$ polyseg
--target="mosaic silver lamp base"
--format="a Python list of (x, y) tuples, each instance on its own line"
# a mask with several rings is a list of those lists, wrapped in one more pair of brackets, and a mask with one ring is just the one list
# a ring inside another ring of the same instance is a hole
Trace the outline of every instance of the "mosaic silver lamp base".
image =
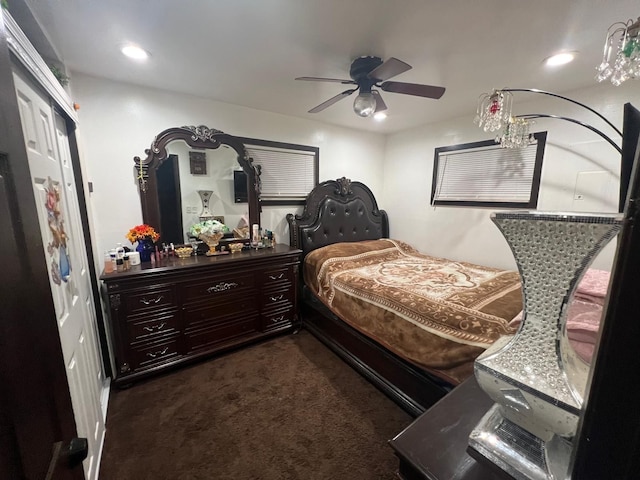
[(578, 283), (593, 259), (618, 232), (622, 224), (622, 215), (565, 214), (534, 212), (499, 212), (491, 217), (505, 237), (515, 257), (523, 283), (524, 313), (520, 328), (514, 337), (503, 337), (477, 358), (474, 368), (479, 385), (496, 403), (482, 419), (470, 435), (469, 444), (472, 455), (484, 457), (517, 479), (553, 480), (567, 478), (570, 455), (584, 397), (589, 367), (575, 352), (569, 342), (565, 326), (568, 306)]

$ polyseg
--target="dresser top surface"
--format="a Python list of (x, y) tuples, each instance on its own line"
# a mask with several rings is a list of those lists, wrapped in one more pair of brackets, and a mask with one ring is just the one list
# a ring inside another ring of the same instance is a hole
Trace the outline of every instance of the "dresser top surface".
[(467, 453), (468, 440), (470, 433), (493, 403), (476, 382), (475, 377), (471, 377), (456, 388), (419, 417), (402, 432), (390, 441), (390, 445), (401, 459), (423, 478), (431, 480), (447, 480), (455, 478), (461, 480), (494, 480), (505, 479), (504, 475), (484, 464), (479, 463)]
[(276, 257), (301, 255), (302, 251), (283, 244), (277, 244), (274, 248), (253, 249), (246, 251), (213, 256), (193, 256), (186, 258), (171, 257), (163, 258), (158, 262), (154, 263), (148, 262), (133, 266), (128, 270), (123, 272), (102, 273), (100, 279), (106, 282), (123, 280), (127, 279), (151, 274), (205, 268), (215, 265), (234, 265), (246, 262), (255, 263), (262, 261), (268, 261)]

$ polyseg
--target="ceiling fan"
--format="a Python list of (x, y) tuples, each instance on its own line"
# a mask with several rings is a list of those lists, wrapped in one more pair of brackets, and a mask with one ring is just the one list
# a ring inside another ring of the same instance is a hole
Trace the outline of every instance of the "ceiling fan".
[(350, 74), (351, 80), (317, 77), (299, 77), (295, 80), (329, 82), (333, 82), (348, 85), (356, 85), (356, 88), (348, 89), (311, 109), (308, 113), (317, 113), (359, 90), (359, 94), (354, 101), (354, 112), (360, 116), (369, 117), (375, 113), (388, 109), (376, 87), (383, 91), (417, 96), (429, 98), (438, 99), (444, 94), (446, 88), (428, 85), (391, 81), (387, 80), (412, 68), (406, 63), (393, 57), (383, 62), (381, 58), (373, 56), (361, 56), (353, 61), (350, 67)]

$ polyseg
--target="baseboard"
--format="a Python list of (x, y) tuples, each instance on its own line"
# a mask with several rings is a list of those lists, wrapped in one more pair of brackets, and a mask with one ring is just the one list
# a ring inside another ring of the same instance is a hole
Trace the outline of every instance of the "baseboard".
[[(100, 443), (100, 445), (96, 460), (96, 464), (95, 466), (93, 478), (87, 480), (98, 480), (99, 478), (99, 473), (101, 464), (101, 460), (104, 448), (104, 446), (106, 435), (106, 427), (105, 427)], [(105, 413), (106, 415), (106, 411), (105, 409)]]
[(100, 397), (100, 402), (102, 411), (103, 419), (106, 425), (108, 405), (109, 398), (110, 394), (111, 380), (108, 376), (104, 381)]

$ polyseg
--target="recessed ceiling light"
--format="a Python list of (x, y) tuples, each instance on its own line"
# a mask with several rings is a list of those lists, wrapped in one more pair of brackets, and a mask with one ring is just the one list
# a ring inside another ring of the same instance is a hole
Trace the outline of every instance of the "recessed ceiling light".
[(378, 121), (381, 121), (387, 118), (387, 114), (384, 112), (378, 112), (374, 114), (374, 119)]
[(138, 60), (145, 60), (151, 55), (147, 51), (135, 45), (131, 44), (127, 44), (121, 48), (121, 52), (126, 56), (133, 59)]
[(545, 61), (546, 66), (558, 66), (563, 65), (569, 63), (575, 59), (576, 52), (564, 52), (548, 57)]

